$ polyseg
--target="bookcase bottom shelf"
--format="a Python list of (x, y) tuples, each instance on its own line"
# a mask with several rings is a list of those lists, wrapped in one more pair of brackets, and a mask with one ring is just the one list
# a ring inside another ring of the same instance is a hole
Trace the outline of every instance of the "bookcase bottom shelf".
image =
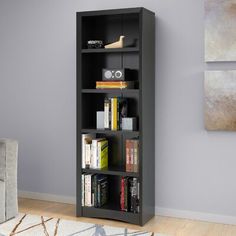
[(82, 207), (82, 216), (85, 217), (100, 218), (117, 220), (122, 221), (133, 224), (138, 224), (140, 223), (139, 218), (140, 220), (140, 215), (136, 213), (128, 212), (121, 211), (117, 209), (110, 209), (109, 206), (105, 206), (101, 208), (89, 207)]

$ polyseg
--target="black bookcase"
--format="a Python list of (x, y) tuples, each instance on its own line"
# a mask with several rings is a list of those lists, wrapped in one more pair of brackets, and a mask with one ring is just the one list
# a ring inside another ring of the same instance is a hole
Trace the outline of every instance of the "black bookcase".
[[(154, 216), (155, 202), (155, 93), (155, 14), (144, 8), (130, 8), (122, 9), (81, 12), (77, 12), (77, 60), (76, 64), (77, 70), (77, 175), (77, 203), (76, 208), (77, 212), (77, 216), (114, 219), (136, 224), (143, 225)], [(118, 96), (127, 97), (129, 101), (128, 108), (128, 116), (138, 118), (138, 131), (126, 131), (96, 130), (96, 111), (103, 110), (105, 97), (113, 97)], [(81, 169), (82, 154), (81, 135), (84, 133), (96, 133), (98, 137), (106, 137), (109, 142), (109, 168), (105, 170)], [(109, 203), (101, 208), (87, 207), (81, 207), (81, 177), (82, 173), (97, 173), (106, 174), (109, 179)], [(110, 90), (102, 89), (96, 89), (96, 81), (102, 79), (102, 68), (128, 68), (133, 70), (133, 78), (139, 81), (134, 89), (114, 89)], [(140, 213), (133, 213), (120, 211), (119, 205), (120, 191), (120, 180), (122, 176), (138, 177), (140, 184)], [(138, 173), (125, 172), (125, 139), (139, 137), (139, 149), (140, 161)], [(124, 48), (114, 49), (87, 49), (87, 41), (91, 39), (100, 39), (107, 43), (116, 41), (120, 35), (126, 35)]]

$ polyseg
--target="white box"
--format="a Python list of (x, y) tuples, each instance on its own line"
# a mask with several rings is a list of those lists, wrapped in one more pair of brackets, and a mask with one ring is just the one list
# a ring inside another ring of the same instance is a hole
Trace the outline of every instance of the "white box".
[(104, 129), (104, 111), (97, 111), (97, 129)]

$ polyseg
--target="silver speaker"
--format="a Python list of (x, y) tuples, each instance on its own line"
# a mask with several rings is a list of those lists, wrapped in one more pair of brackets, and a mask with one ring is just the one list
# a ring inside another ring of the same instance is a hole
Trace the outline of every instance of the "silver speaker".
[(116, 80), (120, 81), (121, 79), (121, 81), (125, 80), (125, 70), (123, 69), (103, 69), (102, 74), (102, 79), (105, 81), (118, 81)]

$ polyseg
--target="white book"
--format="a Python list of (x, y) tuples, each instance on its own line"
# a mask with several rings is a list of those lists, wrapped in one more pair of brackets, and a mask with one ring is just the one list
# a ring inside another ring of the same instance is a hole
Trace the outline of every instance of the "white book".
[(110, 101), (109, 99), (105, 99), (104, 104), (104, 127), (105, 129), (109, 129), (110, 127)]
[(86, 168), (90, 168), (91, 166), (91, 144), (85, 144), (85, 164)]
[(114, 99), (115, 98), (111, 98), (111, 130), (114, 130), (114, 101), (113, 103)]
[(84, 186), (85, 188), (84, 184), (85, 186), (84, 181), (84, 174), (82, 174), (81, 179), (81, 184), (82, 188), (81, 195), (82, 193), (81, 200), (81, 202), (82, 200), (81, 205), (84, 206), (84, 196), (85, 192), (84, 189), (85, 191)]
[(88, 143), (88, 140), (91, 140), (96, 137), (96, 134), (82, 134), (82, 160), (81, 162), (82, 168), (86, 168), (85, 161), (85, 154), (86, 156), (85, 149), (85, 144)]
[(91, 151), (91, 168), (95, 169), (98, 168), (98, 142), (105, 139), (106, 138), (96, 138), (98, 139), (94, 139), (92, 140)]
[(90, 207), (92, 206), (92, 194), (91, 183), (92, 175), (90, 174), (86, 175), (85, 176), (85, 206)]

